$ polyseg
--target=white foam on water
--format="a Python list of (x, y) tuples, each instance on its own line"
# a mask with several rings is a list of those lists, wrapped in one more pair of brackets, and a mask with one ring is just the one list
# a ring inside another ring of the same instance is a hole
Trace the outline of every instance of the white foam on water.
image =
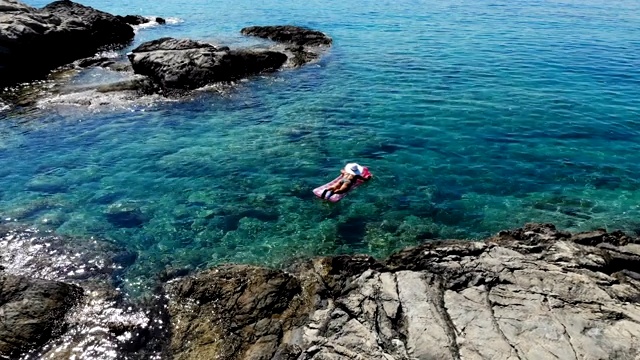
[(108, 58), (113, 59), (118, 58), (121, 56), (118, 52), (111, 50), (107, 50), (109, 51), (105, 51), (97, 53), (94, 57), (99, 58)]
[[(146, 16), (145, 18), (151, 20), (147, 23), (142, 24), (133, 26), (135, 32), (138, 32), (139, 30), (151, 28), (155, 27), (160, 25), (156, 20), (157, 17), (153, 16)], [(184, 22), (182, 19), (174, 17), (170, 17), (168, 18), (164, 18), (166, 22), (167, 25), (173, 25), (178, 24)]]
[(167, 17), (169, 18), (165, 18), (166, 23), (171, 25), (180, 23), (184, 22), (184, 20), (176, 17)]
[[(109, 280), (103, 277), (115, 267), (109, 260), (108, 255), (101, 255), (99, 247), (94, 249), (95, 254), (90, 253), (91, 249), (90, 243), (86, 242), (87, 248), (77, 249), (70, 239), (65, 239), (48, 232), (40, 232), (33, 228), (11, 231), (0, 237), (0, 264), (11, 274), (75, 284), (84, 287), (84, 295), (77, 305), (65, 316), (65, 322), (70, 324), (63, 334), (28, 356), (36, 358), (50, 358), (62, 352), (69, 354), (69, 358), (84, 359), (122, 359), (119, 349), (129, 341), (139, 341), (140, 337), (151, 327), (162, 329), (162, 324), (151, 316), (148, 308), (139, 308), (133, 303), (115, 301), (116, 297), (105, 297), (104, 289), (111, 289)], [(117, 335), (110, 330), (115, 327), (127, 329), (124, 333)], [(161, 354), (150, 354), (149, 358), (159, 359)], [(83, 276), (90, 271), (89, 278)]]
[(61, 94), (46, 98), (38, 101), (36, 106), (41, 109), (68, 110), (75, 112), (80, 111), (93, 113), (98, 112), (120, 110), (128, 110), (135, 111), (139, 109), (151, 106), (159, 102), (172, 101), (158, 95), (139, 96), (135, 91), (122, 91), (103, 93), (91, 89), (83, 91)]

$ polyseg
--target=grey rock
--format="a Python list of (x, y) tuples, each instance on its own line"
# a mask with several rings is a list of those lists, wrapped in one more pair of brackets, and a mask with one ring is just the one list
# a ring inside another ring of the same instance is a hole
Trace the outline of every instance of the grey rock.
[(219, 82), (226, 82), (265, 72), (277, 70), (286, 62), (287, 56), (282, 53), (271, 51), (231, 50), (225, 47), (218, 48), (210, 44), (184, 39), (163, 38), (141, 44), (128, 55), (135, 73), (147, 76), (164, 89), (181, 89), (188, 90)]
[(298, 67), (315, 60), (319, 58), (323, 49), (329, 47), (332, 43), (332, 39), (322, 32), (302, 27), (287, 25), (280, 25), (276, 26), (253, 26), (244, 28), (240, 31), (243, 35), (254, 36), (274, 41), (286, 45), (285, 51), (289, 57), (289, 64), (293, 67)]
[(303, 27), (288, 25), (279, 25), (275, 26), (252, 26), (241, 29), (241, 33), (244, 35), (254, 36), (271, 40), (277, 42), (305, 46), (311, 46), (330, 45), (332, 42), (332, 38), (321, 32)]
[(18, 276), (0, 272), (0, 357), (16, 358), (21, 354), (30, 349), (44, 344), (52, 338), (65, 330), (66, 323), (62, 320), (67, 313), (79, 300), (82, 295), (82, 291), (79, 287), (61, 282)]
[(33, 8), (13, 0), (0, 0), (0, 35), (0, 88), (20, 82), (42, 78), (51, 70), (61, 65), (95, 54), (99, 49), (109, 46), (124, 46), (135, 36), (132, 27), (115, 16), (66, 0), (56, 1), (41, 9)]
[[(219, 358), (234, 359), (333, 359), (637, 359), (640, 353), (640, 282), (636, 276), (640, 267), (640, 245), (624, 234), (600, 232), (571, 234), (556, 230), (552, 225), (528, 224), (521, 229), (505, 231), (482, 242), (458, 241), (436, 241), (400, 251), (381, 263), (365, 256), (344, 256), (315, 259), (291, 266), (287, 272), (237, 266), (227, 266), (175, 281), (168, 285), (173, 332), (172, 345), (179, 359)], [(275, 292), (279, 293), (280, 300), (274, 301)]]

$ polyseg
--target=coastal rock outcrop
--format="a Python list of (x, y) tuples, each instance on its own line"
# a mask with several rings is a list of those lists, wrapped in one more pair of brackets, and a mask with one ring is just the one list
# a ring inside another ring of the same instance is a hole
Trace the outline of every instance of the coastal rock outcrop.
[[(117, 15), (116, 17), (126, 23), (130, 25), (135, 26), (150, 23), (152, 20), (146, 17), (144, 17), (140, 15), (131, 15), (121, 16)], [(164, 18), (158, 17), (153, 18), (153, 19), (156, 23), (161, 25), (166, 24), (166, 20)]]
[(221, 358), (228, 359), (470, 359), (638, 359), (640, 352), (640, 244), (620, 232), (610, 233), (603, 231), (575, 234), (558, 231), (551, 225), (530, 224), (521, 229), (503, 232), (482, 242), (460, 241), (434, 241), (398, 252), (381, 262), (367, 256), (341, 256), (315, 259), (294, 265), (285, 271), (246, 266), (224, 266), (171, 282), (165, 287), (168, 294), (172, 333), (171, 352), (175, 359)]
[(90, 56), (106, 46), (124, 46), (134, 38), (133, 28), (119, 17), (67, 0), (56, 1), (40, 9), (30, 7), (14, 0), (0, 0), (0, 88), (12, 85), (19, 82), (41, 78), (50, 70), (78, 59)]
[(141, 44), (128, 55), (135, 73), (147, 76), (164, 89), (193, 89), (212, 83), (236, 80), (248, 76), (275, 70), (281, 67), (288, 58), (285, 54), (272, 51), (232, 50), (227, 47), (219, 47), (206, 43), (186, 39), (162, 38)]
[(302, 27), (287, 25), (278, 25), (276, 26), (252, 26), (241, 29), (241, 34), (249, 36), (254, 36), (271, 40), (277, 42), (301, 46), (314, 46), (331, 45), (332, 39), (322, 32)]
[(620, 232), (595, 231), (575, 234), (559, 231), (549, 224), (529, 224), (520, 229), (504, 231), (484, 241), (436, 240), (399, 251), (381, 261), (365, 255), (348, 255), (316, 258), (295, 263), (283, 270), (246, 265), (224, 265), (167, 282), (147, 307), (128, 302), (111, 286), (116, 270), (134, 261), (136, 257), (105, 243), (62, 237), (26, 229), (0, 228), (0, 358), (102, 358), (106, 357), (196, 359), (383, 359), (637, 359), (640, 353), (640, 242)]
[(286, 45), (285, 50), (289, 56), (291, 66), (298, 67), (317, 59), (318, 59), (321, 53), (324, 49), (332, 44), (332, 39), (322, 32), (302, 27), (287, 25), (278, 25), (276, 26), (252, 26), (241, 29), (242, 34), (248, 36), (254, 36), (271, 40)]
[(128, 24), (133, 26), (148, 23), (150, 22), (150, 20), (142, 16), (138, 15), (127, 15), (123, 16), (116, 16), (118, 19)]

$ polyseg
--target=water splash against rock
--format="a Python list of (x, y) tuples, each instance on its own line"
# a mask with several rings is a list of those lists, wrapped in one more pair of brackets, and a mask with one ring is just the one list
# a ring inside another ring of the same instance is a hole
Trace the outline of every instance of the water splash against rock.
[[(6, 349), (0, 345), (0, 355), (26, 353), (26, 358), (47, 358), (51, 356), (68, 358), (117, 359), (126, 354), (130, 358), (159, 358), (160, 344), (164, 341), (162, 334), (166, 331), (161, 297), (156, 295), (143, 299), (132, 299), (115, 286), (120, 282), (119, 274), (135, 261), (136, 255), (96, 239), (80, 239), (58, 236), (48, 232), (41, 232), (34, 229), (3, 225), (0, 229), (0, 265), (0, 276), (7, 281), (18, 279), (29, 287), (10, 290), (3, 286), (0, 296), (14, 294), (8, 302), (2, 301), (0, 313), (4, 324), (27, 322), (33, 324), (25, 329), (33, 329), (33, 333), (22, 336), (25, 343), (14, 349)], [(45, 297), (47, 306), (37, 308), (39, 312), (26, 311), (24, 307), (39, 301), (42, 292), (52, 294)], [(26, 299), (22, 306), (11, 299)], [(23, 309), (18, 313), (10, 312), (13, 308)]]

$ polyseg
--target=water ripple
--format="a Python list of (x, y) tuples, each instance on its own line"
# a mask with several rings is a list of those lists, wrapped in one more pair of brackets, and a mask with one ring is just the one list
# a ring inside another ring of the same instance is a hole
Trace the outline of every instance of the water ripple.
[[(133, 44), (163, 36), (189, 37), (237, 46), (255, 43), (237, 33), (242, 26), (293, 22), (326, 31), (335, 40), (332, 49), (315, 65), (238, 82), (234, 88), (201, 92), (192, 98), (170, 103), (136, 98), (102, 98), (94, 93), (77, 92), (44, 100), (40, 109), (25, 113), (3, 112), (1, 125), (0, 214), (69, 235), (105, 237), (140, 254), (126, 275), (132, 284), (167, 268), (201, 268), (228, 261), (277, 265), (300, 256), (355, 252), (379, 255), (430, 237), (479, 237), (530, 221), (553, 222), (572, 231), (604, 227), (640, 233), (640, 174), (636, 156), (640, 143), (640, 41), (640, 5), (637, 1), (563, 0), (539, 2), (494, 0), (486, 2), (413, 0), (328, 3), (319, 0), (257, 3), (243, 0), (216, 4), (202, 0), (189, 1), (106, 3), (90, 0), (84, 3), (119, 14), (140, 12), (185, 20), (169, 26), (140, 29)], [(376, 179), (334, 206), (314, 200), (309, 190), (333, 178), (343, 163), (356, 160), (371, 167)], [(86, 73), (74, 79), (80, 84), (92, 77)]]

